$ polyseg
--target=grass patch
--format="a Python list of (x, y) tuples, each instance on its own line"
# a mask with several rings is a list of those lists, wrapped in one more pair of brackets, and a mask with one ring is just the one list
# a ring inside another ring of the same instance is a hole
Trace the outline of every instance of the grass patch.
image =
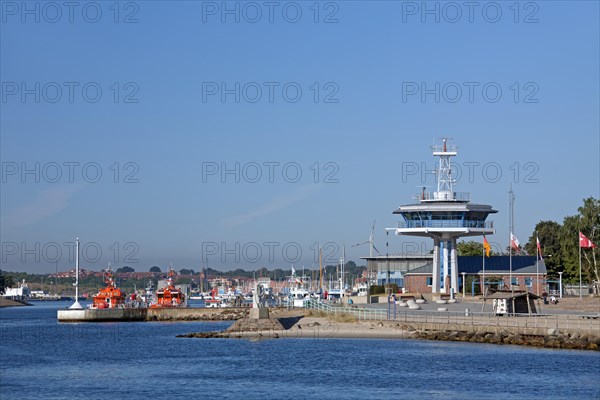
[(306, 315), (307, 316), (321, 318), (327, 318), (329, 315), (330, 314), (320, 310), (309, 309), (311, 310), (307, 310)]
[(327, 318), (335, 322), (346, 323), (351, 323), (356, 322), (358, 321), (357, 317), (351, 314), (346, 313), (343, 313), (339, 314), (329, 314)]
[(343, 323), (352, 323), (358, 321), (357, 317), (351, 314), (347, 313), (328, 313), (324, 311), (318, 310), (308, 310), (306, 315), (308, 316), (320, 318), (325, 318), (331, 321)]

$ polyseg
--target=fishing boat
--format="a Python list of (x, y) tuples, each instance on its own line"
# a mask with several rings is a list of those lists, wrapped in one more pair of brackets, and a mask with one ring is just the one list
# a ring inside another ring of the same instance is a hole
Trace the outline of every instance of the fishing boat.
[(230, 305), (225, 297), (222, 297), (218, 295), (218, 290), (219, 289), (215, 288), (210, 292), (210, 296), (205, 296), (204, 300), (205, 304), (205, 307), (210, 308), (212, 308), (229, 307)]
[(175, 273), (171, 267), (168, 273), (165, 287), (156, 290), (155, 294), (156, 302), (149, 307), (154, 308), (181, 307), (186, 306), (185, 295), (181, 290), (176, 288), (174, 284), (174, 279)]
[(290, 296), (294, 307), (303, 307), (305, 306), (305, 302), (310, 299), (310, 292), (305, 288), (301, 286), (295, 286), (297, 287), (293, 287), (290, 291)]
[(289, 282), (288, 299), (287, 298), (288, 305), (295, 307), (305, 307), (305, 302), (310, 299), (311, 295), (306, 285), (304, 275), (300, 278), (296, 277), (295, 270), (292, 266), (292, 275), (287, 282)]
[(99, 309), (124, 307), (126, 295), (122, 290), (118, 288), (111, 270), (107, 269), (104, 275), (104, 279), (106, 286), (97, 293), (93, 298), (93, 302), (90, 308), (95, 308)]
[(141, 301), (144, 305), (148, 305), (153, 303), (155, 302), (155, 298), (152, 285), (153, 285), (151, 279), (148, 283), (148, 285), (143, 292), (139, 297)]

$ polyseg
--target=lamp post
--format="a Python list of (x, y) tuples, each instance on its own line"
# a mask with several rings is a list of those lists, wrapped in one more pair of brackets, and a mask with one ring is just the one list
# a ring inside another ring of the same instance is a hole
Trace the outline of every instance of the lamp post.
[(562, 277), (563, 271), (560, 271), (559, 274), (559, 296), (562, 300), (563, 295), (562, 282)]
[(369, 264), (369, 260), (367, 261), (366, 272), (366, 293), (367, 297), (366, 302), (368, 305), (370, 302), (370, 284), (369, 279), (370, 281)]
[(466, 285), (465, 272), (462, 272), (462, 278), (463, 294), (463, 301), (466, 295)]
[(58, 261), (55, 261), (55, 277), (54, 284), (55, 294), (58, 295)]
[(390, 294), (391, 290), (390, 285), (390, 275), (389, 254), (389, 230), (386, 230), (386, 264), (387, 272), (386, 287), (385, 292), (389, 299)]
[[(544, 288), (545, 290), (543, 291), (548, 291), (545, 289), (549, 289), (548, 282), (548, 268), (546, 265), (546, 272), (545, 277), (542, 282), (543, 282)], [(549, 254), (545, 256), (547, 257), (545, 258), (550, 258), (554, 255), (551, 254)], [(539, 282), (538, 285), (539, 287)], [(562, 298), (562, 293), (561, 296)], [(539, 281), (539, 278), (538, 279)]]

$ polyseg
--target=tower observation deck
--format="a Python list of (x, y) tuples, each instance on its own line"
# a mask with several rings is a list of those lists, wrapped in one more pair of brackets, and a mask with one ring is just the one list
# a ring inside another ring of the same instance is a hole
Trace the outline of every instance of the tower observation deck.
[(456, 147), (447, 143), (447, 139), (443, 139), (443, 144), (439, 146), (432, 146), (433, 156), (440, 157), (436, 173), (437, 181), (437, 191), (428, 193), (423, 187), (423, 191), (413, 198), (419, 202), (401, 206), (392, 213), (402, 215), (404, 221), (398, 223), (397, 228), (389, 228), (399, 235), (430, 237), (434, 240), (434, 245), (432, 287), (432, 293), (440, 293), (453, 294), (459, 292), (456, 244), (459, 237), (486, 235), (496, 233), (492, 222), (487, 220), (488, 215), (498, 212), (490, 205), (470, 203), (470, 194), (453, 191), (455, 182), (452, 177), (451, 158), (457, 155)]

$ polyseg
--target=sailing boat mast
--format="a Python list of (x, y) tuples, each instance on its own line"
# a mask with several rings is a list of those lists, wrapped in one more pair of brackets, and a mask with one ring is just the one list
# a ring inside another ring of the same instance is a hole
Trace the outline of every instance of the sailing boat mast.
[(319, 292), (322, 293), (323, 293), (323, 273), (322, 254), (322, 249), (323, 248), (319, 249), (319, 268), (320, 266), (319, 275)]

